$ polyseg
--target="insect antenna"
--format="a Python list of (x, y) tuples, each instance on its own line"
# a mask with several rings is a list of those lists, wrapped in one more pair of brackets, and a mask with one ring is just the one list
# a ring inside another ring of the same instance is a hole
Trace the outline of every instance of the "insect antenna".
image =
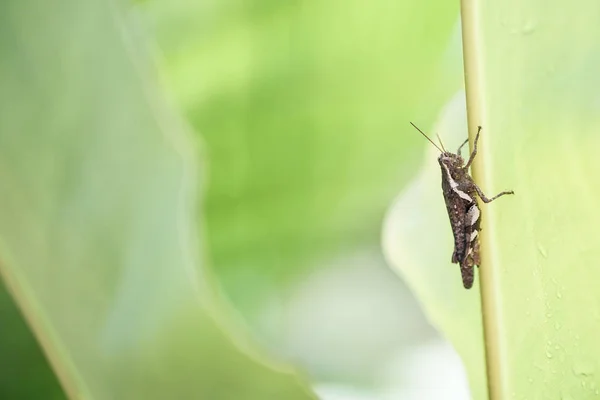
[[(445, 152), (445, 150), (443, 150), (437, 145), (420, 129), (414, 124), (411, 121), (410, 124), (422, 134), (429, 142), (433, 144), (433, 146), (437, 148), (440, 152)], [(439, 139), (439, 136), (438, 137)], [(441, 141), (440, 142), (441, 144)], [(443, 149), (443, 146), (442, 147)]]
[(447, 152), (444, 146), (440, 136), (438, 136), (440, 135), (436, 133), (436, 135), (444, 152)]

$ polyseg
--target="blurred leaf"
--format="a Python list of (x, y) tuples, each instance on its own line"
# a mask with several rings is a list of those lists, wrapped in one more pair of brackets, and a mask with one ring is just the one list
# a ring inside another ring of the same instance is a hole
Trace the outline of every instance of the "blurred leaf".
[(123, 11), (121, 2), (60, 0), (54, 2), (30, 1), (5, 1), (0, 4), (0, 216), (0, 239), (1, 273), (50, 360), (70, 398), (121, 399), (144, 398), (267, 399), (301, 399), (314, 398), (291, 372), (284, 372), (249, 355), (256, 352), (250, 344), (237, 344), (219, 328), (224, 325), (214, 306), (207, 271), (201, 267), (197, 233), (197, 155), (180, 118), (170, 110), (156, 84), (141, 32), (132, 32), (133, 21)]
[(54, 374), (50, 368), (39, 346), (9, 295), (0, 282), (0, 355), (0, 398), (25, 400), (30, 399), (39, 399), (43, 393), (43, 399), (56, 400), (64, 400), (65, 396)]
[(203, 135), (211, 164), (206, 205), (209, 246), (217, 274), (227, 293), (245, 316), (251, 315), (262, 302), (327, 257), (378, 245), (380, 226), (386, 206), (398, 188), (412, 176), (417, 159), (414, 150), (423, 144), (417, 136), (403, 133), (402, 128), (417, 115), (431, 115), (463, 81), (459, 52), (449, 62), (445, 54), (456, 23), (457, 4), (445, 1), (425, 2), (382, 0), (367, 2), (328, 0), (315, 2), (229, 1), (188, 2), (182, 1), (154, 1), (145, 7), (147, 17), (153, 22), (165, 59), (165, 73), (195, 128)]

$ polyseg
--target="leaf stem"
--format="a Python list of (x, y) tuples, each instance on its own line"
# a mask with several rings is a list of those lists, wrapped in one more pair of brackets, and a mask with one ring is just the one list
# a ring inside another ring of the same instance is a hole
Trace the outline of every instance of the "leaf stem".
[[(493, 233), (488, 220), (483, 219), (484, 226), (484, 235), (482, 235), (482, 265), (479, 270), (482, 306), (482, 314), (486, 360), (488, 391), (488, 397), (492, 400), (505, 398), (502, 368), (503, 363), (501, 348), (502, 334), (501, 325), (500, 300), (496, 276), (497, 270), (493, 255), (494, 247)], [(483, 34), (481, 23), (481, 0), (461, 0), (462, 37), (463, 43), (468, 128), (470, 133), (469, 137), (474, 138), (477, 126), (481, 126), (488, 132), (485, 113), (485, 84), (483, 62), (485, 49), (482, 44)], [(476, 161), (473, 170), (475, 176), (485, 177), (483, 173), (476, 173), (483, 170), (483, 157), (479, 157)]]

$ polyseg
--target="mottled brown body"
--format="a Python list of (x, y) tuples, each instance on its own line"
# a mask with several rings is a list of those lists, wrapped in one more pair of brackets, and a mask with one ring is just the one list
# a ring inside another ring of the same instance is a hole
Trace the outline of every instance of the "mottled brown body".
[(479, 126), (474, 143), (474, 148), (466, 165), (460, 154), (462, 147), (466, 144), (468, 139), (459, 147), (456, 154), (446, 151), (442, 145), (441, 149), (413, 124), (410, 123), (441, 151), (438, 161), (440, 165), (442, 174), (442, 188), (454, 238), (454, 250), (450, 262), (459, 264), (464, 287), (468, 289), (472, 287), (474, 278), (474, 266), (480, 266), (480, 256), (479, 252), (480, 246), (479, 237), (481, 213), (476, 200), (477, 195), (486, 204), (505, 194), (514, 194), (514, 191), (503, 191), (489, 200), (475, 183), (468, 172), (477, 152), (477, 144), (481, 129)]
[(442, 189), (454, 237), (454, 250), (450, 262), (459, 264), (464, 287), (468, 289), (472, 287), (474, 278), (474, 266), (479, 264), (479, 240), (480, 210), (475, 198), (476, 193), (475, 184), (463, 166), (463, 159), (459, 155), (450, 153), (442, 154), (438, 160), (441, 166), (442, 178)]

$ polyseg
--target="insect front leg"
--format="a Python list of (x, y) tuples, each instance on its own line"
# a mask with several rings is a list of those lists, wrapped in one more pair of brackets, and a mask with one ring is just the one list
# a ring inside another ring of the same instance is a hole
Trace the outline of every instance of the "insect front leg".
[(478, 126), (478, 129), (475, 140), (474, 141), (474, 147), (472, 152), (467, 163), (464, 168), (467, 169), (469, 168), (471, 164), (474, 160), (475, 156), (477, 153), (477, 145), (481, 129), (482, 129), (481, 126)]
[(468, 137), (459, 147), (457, 151), (457, 155), (460, 156), (461, 156), (461, 150), (464, 145), (468, 143)]
[(494, 200), (504, 195), (509, 194), (514, 194), (514, 191), (505, 191), (501, 192), (493, 197), (491, 199), (486, 197), (482, 190), (475, 184), (473, 182), (473, 185), (478, 195), (484, 203), (489, 203)]

